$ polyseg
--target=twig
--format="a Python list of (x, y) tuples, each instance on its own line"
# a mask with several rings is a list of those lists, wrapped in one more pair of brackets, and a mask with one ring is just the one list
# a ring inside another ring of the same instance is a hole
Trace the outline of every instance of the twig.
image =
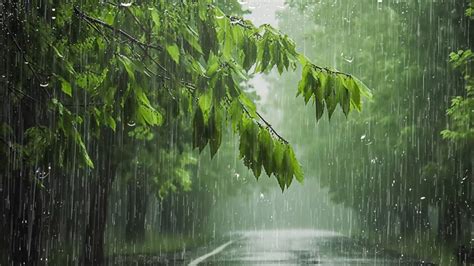
[[(16, 47), (22, 56), (23, 59), (32, 73), (34, 77), (37, 81), (42, 89), (48, 96), (48, 98), (51, 98), (51, 96), (49, 92), (41, 85), (45, 83), (41, 80), (41, 79), (36, 71), (30, 63), (26, 57), (26, 56), (25, 52), (24, 52), (16, 39), (12, 33), (8, 28), (9, 27), (5, 27), (6, 31), (7, 31), (8, 35), (10, 35)], [(31, 96), (30, 98), (34, 100)]]
[(20, 90), (12, 87), (12, 88), (9, 87), (7, 88), (15, 93), (17, 93), (35, 102), (39, 102), (36, 99)]
[(135, 37), (121, 29), (113, 27), (113, 26), (99, 19), (92, 17), (88, 15), (82, 11), (77, 7), (74, 7), (74, 13), (79, 17), (90, 22), (100, 25), (114, 32), (119, 34), (127, 39), (143, 48), (150, 48), (155, 49), (160, 51), (164, 49), (160, 46), (153, 45), (145, 43), (142, 42)]
[(329, 73), (343, 75), (347, 77), (352, 78), (352, 76), (353, 75), (349, 74), (335, 70), (332, 70), (326, 67), (322, 67), (315, 65), (311, 63), (312, 66), (321, 71), (325, 71)]
[(239, 25), (240, 26), (247, 29), (251, 29), (253, 28), (249, 25), (245, 24), (245, 22), (242, 18), (234, 16), (231, 16), (227, 15), (227, 17), (231, 22), (231, 24)]
[(286, 144), (290, 143), (280, 135), (277, 132), (271, 125), (270, 123), (266, 121), (260, 113), (256, 111), (257, 116), (261, 119), (270, 131), (275, 135), (282, 141)]
[[(270, 132), (272, 134), (278, 138), (281, 141), (286, 144), (289, 144), (289, 142), (280, 135), (278, 133), (271, 125), (270, 123), (265, 120), (261, 114), (257, 111), (255, 111), (255, 112), (260, 120), (264, 123), (266, 127)], [(248, 116), (252, 118), (252, 116), (245, 106), (239, 101), (240, 104), (245, 112), (246, 112)], [(254, 121), (261, 127), (263, 127), (258, 121)]]

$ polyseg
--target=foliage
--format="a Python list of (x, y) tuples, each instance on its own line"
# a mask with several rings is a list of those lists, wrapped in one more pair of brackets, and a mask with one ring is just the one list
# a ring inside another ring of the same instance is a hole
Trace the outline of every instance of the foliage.
[[(264, 73), (276, 67), (279, 72), (296, 68), (299, 58), (304, 67), (314, 69), (317, 79), (303, 78), (299, 89), (316, 102), (316, 108), (320, 110), (320, 103), (325, 102), (330, 115), (337, 104), (342, 105), (344, 113), (348, 113), (350, 105), (360, 109), (360, 95), (367, 91), (366, 87), (349, 75), (315, 66), (296, 51), (294, 42), (269, 25), (256, 26), (240, 17), (226, 15), (217, 7), (206, 1), (184, 2), (155, 1), (146, 3), (118, 4), (108, 2), (100, 4), (86, 2), (78, 6), (74, 3), (61, 3), (52, 8), (41, 2), (31, 4), (46, 15), (24, 12), (28, 19), (21, 34), (9, 34), (14, 43), (29, 35), (43, 42), (35, 49), (19, 48), (34, 68), (24, 67), (29, 76), (37, 80), (31, 88), (39, 86), (44, 92), (49, 112), (53, 113), (57, 121), (51, 129), (55, 138), (49, 145), (70, 142), (78, 148), (84, 166), (93, 167), (84, 140), (85, 135), (78, 130), (84, 120), (88, 120), (97, 137), (101, 132), (101, 128), (106, 127), (121, 132), (127, 123), (133, 123), (144, 130), (162, 125), (169, 112), (158, 99), (167, 93), (176, 102), (177, 113), (193, 114), (194, 147), (202, 151), (208, 142), (213, 156), (220, 146), (225, 121), (230, 122), (241, 139), (240, 153), (246, 165), (258, 176), (263, 165), (268, 174), (274, 173), (283, 189), (290, 184), (294, 176), (301, 182), (302, 172), (291, 147), (265, 121), (257, 111), (254, 104), (239, 86), (241, 80), (247, 80), (249, 72)], [(14, 89), (28, 96), (29, 87), (18, 87)], [(54, 152), (67, 151), (63, 148), (53, 148)], [(43, 153), (43, 148), (35, 151), (39, 154)], [(60, 34), (68, 30), (71, 34)], [(56, 158), (64, 158), (57, 153)], [(79, 107), (77, 103), (86, 103)], [(45, 63), (52, 60), (53, 64)]]
[(456, 53), (451, 53), (450, 58), (451, 58), (450, 62), (455, 68), (461, 70), (465, 81), (466, 97), (459, 96), (455, 97), (451, 100), (451, 107), (447, 110), (447, 114), (451, 120), (451, 124), (449, 128), (442, 131), (442, 136), (446, 139), (456, 142), (460, 142), (472, 143), (474, 139), (474, 81), (471, 75), (471, 65), (474, 57), (470, 49), (465, 51), (460, 50)]

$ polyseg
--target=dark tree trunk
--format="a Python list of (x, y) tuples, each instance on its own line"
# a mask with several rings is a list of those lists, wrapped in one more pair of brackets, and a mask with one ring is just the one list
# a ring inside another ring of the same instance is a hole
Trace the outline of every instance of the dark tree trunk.
[(441, 241), (448, 243), (454, 243), (458, 241), (460, 236), (461, 228), (461, 213), (458, 204), (451, 202), (446, 202), (443, 207), (440, 213), (439, 226), (439, 237)]
[(28, 173), (19, 173), (19, 170), (17, 175), (12, 176), (10, 186), (10, 196), (9, 221), (8, 225), (11, 230), (10, 235), (11, 260), (16, 263), (30, 265), (37, 265), (40, 254), (40, 231), (41, 225), (42, 203), (39, 189), (32, 181)]
[(161, 201), (160, 208), (160, 231), (163, 233), (176, 233), (177, 231), (178, 216), (177, 211), (177, 206), (176, 201), (177, 195), (169, 195), (169, 196), (165, 198)]
[(89, 217), (88, 224), (86, 225), (84, 253), (84, 265), (103, 265), (105, 262), (104, 243), (105, 245), (105, 233), (107, 218), (108, 197), (116, 172), (116, 165), (113, 154), (115, 152), (113, 134), (110, 130), (104, 130), (98, 144), (98, 153), (94, 172), (95, 176), (91, 184), (89, 192), (91, 196), (89, 204)]
[[(25, 139), (23, 135), (26, 130), (39, 124), (40, 102), (44, 102), (38, 90), (34, 90), (38, 84), (35, 80), (25, 79), (32, 73), (25, 73), (17, 66), (24, 64), (23, 59), (20, 55), (20, 49), (26, 49), (24, 40), (28, 38), (23, 31), (24, 27), (22, 19), (19, 15), (24, 7), (20, 1), (7, 1), (2, 3), (4, 17), (0, 42), (0, 50), (4, 51), (0, 58), (0, 71), (4, 77), (0, 86), (2, 90), (0, 94), (2, 107), (0, 115), (0, 121), (8, 123), (13, 130), (13, 134), (3, 141), (6, 149), (7, 159), (0, 162), (2, 171), (2, 181), (0, 185), (2, 221), (0, 225), (2, 254), (0, 258), (8, 262), (8, 264), (15, 263), (30, 265), (37, 265), (40, 254), (40, 237), (42, 206), (41, 195), (42, 191), (36, 184), (33, 168), (25, 165), (25, 161), (16, 161), (18, 155), (10, 153), (11, 144), (25, 145)], [(12, 103), (10, 94), (15, 94), (19, 89), (29, 95), (29, 98), (24, 97), (18, 102)]]
[(133, 243), (145, 240), (145, 220), (148, 203), (148, 198), (145, 183), (143, 178), (138, 177), (136, 178), (132, 178), (127, 184), (128, 202), (127, 213), (126, 236), (126, 240)]
[(461, 147), (455, 159), (453, 178), (448, 180), (444, 186), (450, 189), (450, 190), (445, 197), (440, 207), (438, 237), (441, 241), (450, 243), (463, 244), (463, 242), (469, 242), (470, 238), (471, 238), (469, 229), (471, 225), (472, 207), (473, 202), (472, 193), (473, 184), (472, 183), (472, 163), (473, 159), (469, 143), (463, 146), (468, 148)]
[(416, 231), (416, 212), (412, 205), (410, 204), (403, 209), (402, 208), (402, 212), (400, 216), (400, 232), (402, 236), (406, 237), (413, 236)]

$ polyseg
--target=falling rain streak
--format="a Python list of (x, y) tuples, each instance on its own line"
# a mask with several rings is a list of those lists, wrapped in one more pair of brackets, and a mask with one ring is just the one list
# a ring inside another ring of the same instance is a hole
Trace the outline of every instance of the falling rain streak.
[(352, 265), (471, 265), (474, 261), (474, 215), (473, 211), (474, 121), (473, 36), (474, 2), (467, 0), (312, 0), (91, 1), (33, 1), (0, 1), (0, 107), (0, 265), (296, 265), (301, 264)]

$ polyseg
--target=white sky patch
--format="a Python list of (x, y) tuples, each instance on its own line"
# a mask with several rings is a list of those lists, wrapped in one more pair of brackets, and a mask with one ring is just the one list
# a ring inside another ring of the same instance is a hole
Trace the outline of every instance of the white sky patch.
[[(275, 28), (278, 26), (277, 23), (276, 13), (281, 10), (285, 8), (284, 4), (285, 0), (240, 0), (239, 2), (242, 6), (244, 10), (248, 10), (251, 11), (251, 14), (247, 14), (245, 18), (250, 20), (257, 26), (264, 24), (270, 24)], [(261, 98), (261, 103), (265, 103), (268, 96), (270, 90), (268, 82), (265, 81), (263, 75), (257, 74), (250, 82), (253, 86), (258, 94)]]

